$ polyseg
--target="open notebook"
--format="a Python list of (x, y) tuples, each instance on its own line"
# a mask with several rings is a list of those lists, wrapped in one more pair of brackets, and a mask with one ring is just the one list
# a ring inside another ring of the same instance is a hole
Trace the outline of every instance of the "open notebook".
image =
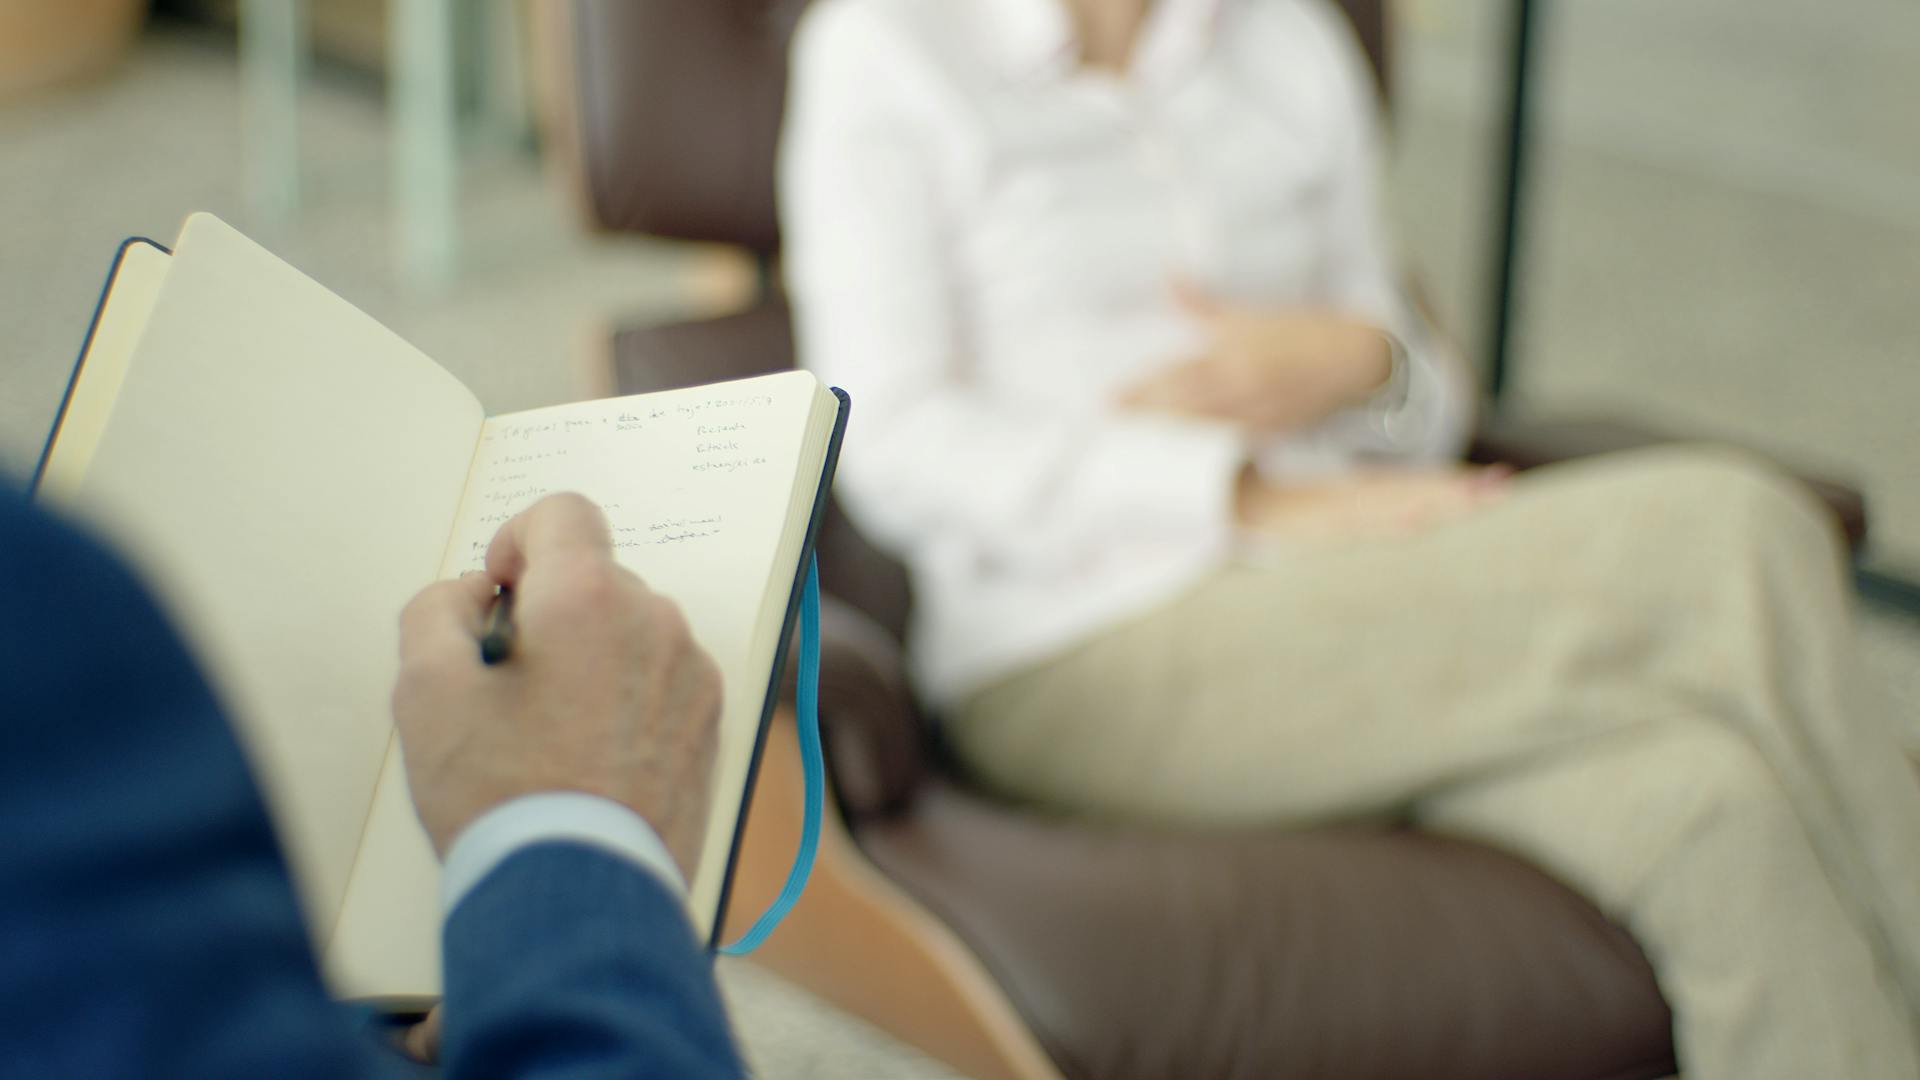
[(548, 491), (578, 490), (606, 509), (621, 562), (678, 603), (723, 674), (725, 701), (706, 849), (691, 881), (690, 913), (709, 941), (723, 909), (732, 853), (798, 599), (800, 582), (844, 425), (846, 395), (801, 372), (489, 417), (465, 386), (397, 336), (213, 216), (189, 217), (171, 252), (146, 240), (123, 246), (36, 480), (39, 492), (98, 522), (139, 563), (185, 629), (239, 724), (284, 841), (329, 979), (340, 996), (398, 1001), (436, 996), (439, 987), (437, 862), (411, 808), (387, 699), (397, 670), (397, 613), (414, 592), (431, 581), (476, 567), (497, 525)]

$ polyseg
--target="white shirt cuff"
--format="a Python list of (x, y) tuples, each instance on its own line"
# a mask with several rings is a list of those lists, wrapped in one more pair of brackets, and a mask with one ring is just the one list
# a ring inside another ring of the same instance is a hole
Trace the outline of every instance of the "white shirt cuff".
[(657, 832), (635, 811), (607, 798), (576, 792), (551, 792), (522, 796), (488, 810), (460, 833), (444, 859), (441, 878), (442, 911), (450, 915), (459, 902), (499, 864), (522, 848), (541, 841), (561, 840), (592, 845), (628, 860), (653, 874), (685, 903), (687, 888), (676, 864)]

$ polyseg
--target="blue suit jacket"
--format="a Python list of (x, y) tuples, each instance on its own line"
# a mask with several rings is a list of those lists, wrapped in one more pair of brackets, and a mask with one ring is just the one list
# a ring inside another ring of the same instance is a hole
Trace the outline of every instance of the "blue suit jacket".
[[(38, 1078), (152, 1076), (275, 1078), (409, 1076), (423, 1072), (393, 1053), (324, 992), (283, 860), (245, 761), (204, 680), (155, 607), (123, 567), (99, 547), (8, 495), (0, 494), (0, 810), (0, 1075)], [(551, 842), (510, 855), (458, 905), (445, 927), (445, 1071), (448, 1076), (700, 1078), (743, 1075), (705, 954), (672, 896), (647, 872), (592, 848)]]

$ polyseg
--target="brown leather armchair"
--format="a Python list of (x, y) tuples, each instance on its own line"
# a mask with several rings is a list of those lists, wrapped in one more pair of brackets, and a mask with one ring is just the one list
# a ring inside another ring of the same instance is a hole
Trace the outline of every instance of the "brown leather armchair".
[[(829, 598), (821, 705), (835, 805), (813, 886), (757, 958), (773, 969), (975, 1076), (1114, 1080), (1231, 1077), (1610, 1080), (1667, 1076), (1674, 1069), (1669, 1012), (1634, 941), (1571, 891), (1515, 858), (1478, 846), (1388, 826), (1207, 832), (1098, 825), (1007, 804), (977, 792), (939, 748), (930, 719), (918, 708), (900, 659), (911, 599), (902, 567), (867, 545), (844, 518), (831, 512), (821, 535), (820, 568)], [(549, 144), (598, 228), (739, 245), (770, 267), (779, 243), (771, 188), (789, 34), (805, 0), (549, 0), (538, 21), (546, 64)], [(611, 342), (613, 381), (625, 393), (783, 369), (794, 362), (787, 310), (770, 275), (750, 310), (705, 321), (619, 330)], [(777, 888), (797, 838), (798, 772), (791, 741), (774, 735), (748, 821), (731, 921), (753, 914)], [(1476, 453), (1525, 466), (1652, 441), (1647, 434), (1609, 424), (1497, 425), (1483, 429)], [(1346, 4), (1379, 71), (1386, 34), (1378, 0)], [(1831, 483), (1820, 488), (1856, 540), (1865, 530), (1859, 496)]]

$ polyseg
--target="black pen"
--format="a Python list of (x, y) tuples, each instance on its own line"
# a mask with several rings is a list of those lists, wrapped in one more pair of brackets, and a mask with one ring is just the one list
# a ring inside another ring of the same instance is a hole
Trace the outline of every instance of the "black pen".
[(484, 630), (480, 640), (480, 656), (485, 665), (494, 665), (506, 660), (510, 655), (515, 635), (512, 619), (512, 592), (510, 587), (504, 585), (499, 588), (489, 609)]

